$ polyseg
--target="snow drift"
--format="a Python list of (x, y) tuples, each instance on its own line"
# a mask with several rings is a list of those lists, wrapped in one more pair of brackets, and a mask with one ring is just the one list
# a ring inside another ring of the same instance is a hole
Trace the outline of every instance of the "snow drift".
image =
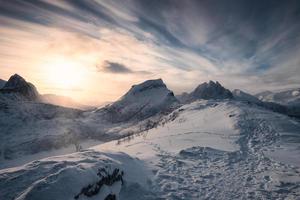
[[(104, 199), (109, 196), (114, 196), (121, 199), (135, 189), (143, 188), (144, 189), (148, 187), (147, 178), (147, 172), (142, 162), (132, 158), (124, 153), (102, 153), (89, 150), (83, 152), (48, 158), (41, 160), (32, 162), (20, 167), (0, 170), (0, 199), (33, 200), (55, 200), (94, 199)], [(147, 192), (141, 189), (138, 195), (142, 199)], [(137, 194), (132, 193), (131, 198)]]

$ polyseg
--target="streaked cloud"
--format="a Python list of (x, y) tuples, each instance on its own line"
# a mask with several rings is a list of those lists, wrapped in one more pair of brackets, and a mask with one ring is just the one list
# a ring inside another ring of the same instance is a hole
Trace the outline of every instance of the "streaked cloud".
[[(1, 78), (6, 79), (13, 73), (19, 73), (36, 84), (43, 93), (59, 93), (69, 91), (69, 95), (87, 100), (92, 96), (103, 94), (97, 101), (111, 101), (122, 95), (131, 85), (149, 78), (163, 78), (170, 88), (177, 93), (192, 90), (197, 84), (211, 79), (218, 80), (226, 86), (232, 89), (237, 87), (251, 92), (266, 89), (293, 87), (300, 85), (300, 57), (300, 39), (299, 35), (300, 27), (300, 4), (297, 0), (279, 1), (250, 1), (242, 0), (218, 1), (212, 0), (196, 1), (167, 0), (163, 1), (119, 0), (61, 1), (34, 0), (12, 1), (0, 1), (0, 70)], [(60, 68), (69, 73), (56, 77), (49, 78), (49, 74), (55, 74)], [(56, 78), (62, 79), (65, 77), (74, 80), (67, 82), (62, 80), (55, 82)]]

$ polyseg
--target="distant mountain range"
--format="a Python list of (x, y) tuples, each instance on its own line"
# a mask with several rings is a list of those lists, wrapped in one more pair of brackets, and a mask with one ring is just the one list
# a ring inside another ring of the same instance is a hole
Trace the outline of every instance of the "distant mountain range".
[(81, 104), (73, 100), (72, 98), (64, 96), (52, 94), (40, 94), (32, 83), (26, 81), (24, 78), (17, 74), (16, 74), (12, 76), (11, 76), (9, 80), (7, 81), (0, 79), (0, 93), (2, 94), (0, 97), (5, 98), (12, 100), (12, 99), (17, 100), (38, 101), (38, 102), (56, 105), (66, 107), (81, 109), (86, 110), (96, 108), (93, 106), (89, 106)]
[(71, 98), (66, 96), (57, 95), (53, 94), (42, 94), (41, 96), (40, 94), (41, 101), (44, 103), (46, 103), (60, 106), (73, 108), (87, 110), (94, 109), (97, 107), (93, 106), (90, 106), (79, 103)]
[(255, 95), (256, 97), (263, 101), (279, 103), (285, 105), (295, 105), (300, 104), (300, 88), (293, 88), (295, 89), (291, 89), (276, 91), (267, 91), (259, 93)]
[[(231, 91), (225, 88), (218, 82), (211, 81), (207, 83), (203, 83), (198, 86), (190, 93), (186, 93), (176, 96), (174, 94), (161, 79), (149, 80), (137, 85), (133, 85), (126, 94), (116, 101), (98, 109), (85, 106), (77, 103), (70, 98), (50, 94), (44, 95), (39, 94), (35, 86), (27, 81), (19, 75), (15, 74), (6, 82), (0, 90), (0, 125), (1, 129), (0, 138), (4, 137), (9, 143), (5, 144), (7, 150), (5, 154), (5, 158), (12, 158), (17, 156), (18, 152), (28, 154), (50, 149), (55, 148), (59, 148), (74, 143), (74, 140), (84, 140), (89, 138), (98, 139), (104, 141), (118, 138), (130, 133), (145, 130), (159, 122), (161, 116), (167, 115), (183, 105), (202, 100), (231, 101), (241, 102), (250, 106), (254, 106), (295, 117), (300, 117), (300, 107), (295, 104), (282, 105), (274, 102), (265, 102), (254, 96), (246, 93), (240, 90)], [(294, 99), (296, 92), (289, 92)]]

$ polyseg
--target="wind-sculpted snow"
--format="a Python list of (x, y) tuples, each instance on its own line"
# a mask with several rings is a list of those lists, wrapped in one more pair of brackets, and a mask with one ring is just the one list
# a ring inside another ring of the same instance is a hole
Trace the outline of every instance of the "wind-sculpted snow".
[[(292, 160), (300, 154), (299, 131), (300, 124), (292, 118), (263, 109), (256, 105), (233, 101), (199, 101), (181, 107), (165, 118), (157, 128), (123, 142), (114, 144), (111, 142), (94, 148), (98, 150), (111, 149), (126, 152), (143, 160), (152, 168), (154, 185), (153, 189), (159, 198), (166, 199), (297, 199), (300, 194), (300, 164)], [(296, 143), (287, 142), (286, 137), (298, 138)], [(275, 157), (271, 152), (281, 152), (282, 157)]]
[[(103, 200), (110, 195), (122, 198), (127, 196), (133, 188), (147, 188), (147, 172), (142, 162), (132, 158), (123, 153), (102, 153), (89, 150), (87, 151), (35, 161), (16, 168), (9, 168), (4, 170), (0, 170), (0, 199), (33, 200), (57, 200), (92, 199)], [(146, 190), (141, 189), (138, 195), (142, 200), (144, 195), (150, 195)], [(100, 187), (92, 192), (91, 187), (89, 193), (86, 188), (90, 186), (96, 187), (97, 183)], [(131, 193), (131, 198), (138, 194)]]

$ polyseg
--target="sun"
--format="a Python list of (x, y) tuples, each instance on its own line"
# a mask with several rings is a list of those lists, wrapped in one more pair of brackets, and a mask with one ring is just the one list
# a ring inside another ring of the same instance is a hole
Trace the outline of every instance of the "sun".
[(44, 65), (47, 79), (50, 84), (60, 89), (69, 90), (75, 89), (77, 87), (83, 82), (84, 78), (84, 71), (82, 67), (77, 63), (71, 60), (69, 60), (65, 58), (60, 57), (58, 58), (54, 58), (52, 59)]

